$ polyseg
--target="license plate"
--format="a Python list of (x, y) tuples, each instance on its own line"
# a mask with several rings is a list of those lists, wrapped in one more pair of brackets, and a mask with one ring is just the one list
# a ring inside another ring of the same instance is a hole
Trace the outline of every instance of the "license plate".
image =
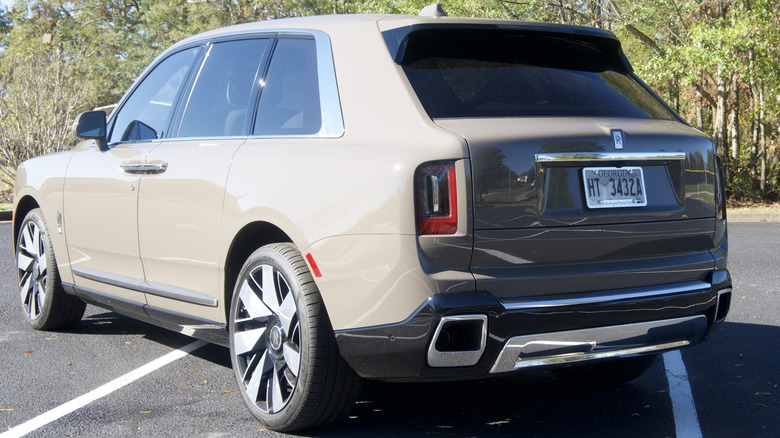
[(613, 208), (646, 206), (647, 204), (642, 167), (591, 167), (583, 169), (583, 188), (588, 208)]

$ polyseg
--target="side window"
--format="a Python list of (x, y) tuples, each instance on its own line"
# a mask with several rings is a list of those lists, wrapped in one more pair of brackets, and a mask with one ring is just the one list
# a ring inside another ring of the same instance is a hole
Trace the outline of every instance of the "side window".
[(275, 49), (261, 94), (253, 135), (305, 135), (318, 133), (322, 125), (315, 41), (311, 39), (280, 39)]
[(268, 39), (253, 39), (216, 43), (210, 49), (201, 68), (196, 77), (196, 81), (188, 98), (180, 128), (177, 137), (199, 137), (236, 136), (244, 134), (244, 129), (253, 87), (264, 52), (269, 43)]
[(199, 48), (193, 48), (172, 54), (156, 66), (143, 80), (124, 104), (116, 116), (108, 143), (146, 141), (162, 137), (166, 128), (174, 106), (176, 97), (196, 58)]

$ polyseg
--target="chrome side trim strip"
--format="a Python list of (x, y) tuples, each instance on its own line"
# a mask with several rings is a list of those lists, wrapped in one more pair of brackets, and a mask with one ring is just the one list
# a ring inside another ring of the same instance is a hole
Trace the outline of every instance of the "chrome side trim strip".
[(529, 367), (555, 365), (641, 354), (650, 354), (683, 347), (702, 339), (707, 328), (707, 318), (703, 314), (695, 316), (648, 322), (532, 335), (516, 336), (507, 341), (491, 369), (490, 373), (501, 373)]
[(588, 153), (545, 153), (535, 154), (535, 162), (540, 163), (586, 162), (589, 161), (655, 161), (684, 160), (687, 155), (683, 152), (590, 152)]
[(141, 280), (114, 275), (91, 270), (75, 268), (72, 271), (74, 275), (86, 279), (118, 287), (170, 299), (188, 303), (212, 307), (217, 307), (218, 303), (217, 299), (185, 289), (167, 285), (163, 285), (156, 283), (149, 283)]
[(639, 288), (611, 294), (605, 294), (601, 293), (595, 294), (590, 293), (586, 294), (572, 294), (563, 298), (541, 299), (536, 297), (532, 300), (517, 299), (505, 300), (498, 300), (507, 311), (522, 310), (537, 308), (543, 308), (560, 307), (587, 304), (594, 304), (615, 301), (646, 298), (677, 294), (688, 293), (699, 291), (708, 291), (712, 288), (709, 283), (698, 281), (668, 286)]

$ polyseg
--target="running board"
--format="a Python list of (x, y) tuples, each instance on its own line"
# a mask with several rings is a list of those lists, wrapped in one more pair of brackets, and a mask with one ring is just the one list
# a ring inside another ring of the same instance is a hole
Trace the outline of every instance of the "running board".
[(492, 368), (490, 373), (502, 373), (528, 367), (546, 366), (645, 354), (651, 354), (681, 348), (702, 339), (707, 328), (707, 317), (702, 315), (688, 317), (632, 324), (512, 337), (507, 341)]

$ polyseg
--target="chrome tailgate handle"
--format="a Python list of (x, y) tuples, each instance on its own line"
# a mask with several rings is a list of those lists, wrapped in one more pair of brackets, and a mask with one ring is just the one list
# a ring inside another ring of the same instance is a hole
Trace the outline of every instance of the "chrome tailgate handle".
[(143, 175), (158, 174), (165, 172), (168, 166), (168, 163), (162, 162), (124, 162), (120, 165), (123, 171), (130, 174), (139, 174)]

